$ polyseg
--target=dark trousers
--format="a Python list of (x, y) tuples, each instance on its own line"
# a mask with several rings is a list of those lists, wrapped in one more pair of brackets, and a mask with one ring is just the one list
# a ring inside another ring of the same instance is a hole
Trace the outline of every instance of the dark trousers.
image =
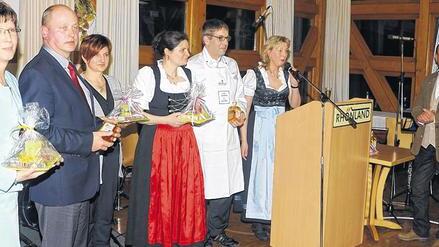
[(37, 203), (35, 203), (38, 214), (40, 231), (42, 236), (42, 247), (51, 247), (55, 246), (60, 247), (86, 247), (88, 242), (89, 212), (89, 201), (63, 206), (47, 206)]
[(106, 246), (110, 246), (110, 239), (112, 228), (115, 198), (117, 191), (118, 182), (119, 178), (118, 174), (119, 170), (119, 166), (118, 162), (116, 163), (104, 162), (102, 173), (102, 178), (103, 182), (100, 186), (100, 190), (93, 200), (91, 207), (91, 223), (90, 227), (91, 237), (91, 243), (93, 247)]
[(230, 215), (230, 212), (233, 196), (223, 198), (206, 200), (207, 207), (207, 211), (208, 237), (214, 237), (224, 232), (224, 230), (228, 227)]
[(435, 172), (437, 163), (436, 158), (436, 152), (435, 148), (431, 144), (427, 148), (421, 147), (419, 152), (414, 161), (412, 178), (411, 185), (412, 191), (411, 200), (412, 204), (414, 221), (413, 222), (413, 229), (415, 233), (422, 237), (428, 237), (430, 228), (429, 217), (429, 184)]

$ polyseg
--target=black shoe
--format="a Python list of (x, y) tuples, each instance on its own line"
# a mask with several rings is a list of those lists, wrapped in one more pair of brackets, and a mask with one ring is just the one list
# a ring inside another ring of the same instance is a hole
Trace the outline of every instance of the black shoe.
[(213, 243), (212, 238), (209, 237), (204, 243), (204, 247), (213, 247)]
[(251, 227), (251, 228), (257, 239), (261, 240), (262, 241), (267, 241), (269, 239), (269, 235), (267, 230), (262, 224), (258, 223), (253, 223)]
[(239, 242), (227, 236), (225, 233), (222, 233), (213, 238), (213, 241), (218, 243), (219, 244), (223, 247), (237, 247), (239, 246)]

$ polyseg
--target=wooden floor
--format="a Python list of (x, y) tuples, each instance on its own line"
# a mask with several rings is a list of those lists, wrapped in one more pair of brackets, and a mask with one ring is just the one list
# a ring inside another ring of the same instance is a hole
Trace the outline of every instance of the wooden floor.
[[(377, 242), (373, 241), (367, 227), (364, 231), (364, 238), (363, 242), (360, 246), (364, 247), (368, 246), (381, 247), (427, 247), (431, 246), (435, 240), (434, 237), (436, 233), (439, 229), (437, 225), (431, 224), (431, 240), (424, 242), (404, 242), (399, 240), (397, 236), (401, 231), (397, 230), (392, 230), (378, 227), (378, 231), (381, 239)], [(245, 224), (240, 221), (239, 214), (232, 213), (230, 223), (230, 225), (226, 231), (228, 234), (240, 242), (240, 247), (263, 247), (270, 246), (268, 242), (259, 241), (252, 233), (249, 224)], [(116, 212), (116, 224), (114, 227), (119, 233), (124, 234), (126, 230), (127, 209), (126, 208)], [(432, 199), (431, 198), (430, 207), (430, 214), (431, 220), (439, 221), (439, 204)], [(405, 186), (405, 176), (402, 170), (399, 175), (397, 173), (397, 181), (399, 181), (400, 188)], [(410, 229), (411, 221), (407, 220), (401, 220), (400, 222), (404, 230)], [(402, 216), (410, 216), (410, 211), (396, 211), (395, 215)], [(126, 199), (122, 199), (121, 204), (126, 206), (127, 202)], [(404, 201), (404, 195), (395, 199)], [(436, 181), (435, 188), (439, 186), (439, 185)], [(439, 188), (434, 190), (439, 192)], [(384, 193), (387, 195), (388, 191)]]

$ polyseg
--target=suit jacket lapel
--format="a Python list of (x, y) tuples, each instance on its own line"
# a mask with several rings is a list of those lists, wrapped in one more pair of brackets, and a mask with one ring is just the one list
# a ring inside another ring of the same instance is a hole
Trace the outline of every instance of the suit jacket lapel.
[(427, 90), (424, 92), (426, 92), (424, 96), (426, 101), (424, 102), (428, 102), (428, 103), (427, 107), (429, 108), (430, 106), (432, 94), (435, 93), (432, 91), (434, 91), (437, 78), (437, 73), (436, 76), (432, 77), (432, 79), (428, 81), (426, 87), (427, 85)]
[[(57, 60), (49, 53), (43, 48), (41, 48), (40, 52), (42, 56), (48, 57), (46, 58), (48, 62), (54, 70), (57, 76), (58, 76), (63, 79), (58, 81), (60, 82), (58, 83), (64, 83), (69, 89), (75, 93), (80, 100), (78, 101), (80, 101), (86, 104), (86, 105), (89, 110), (88, 112), (94, 117), (94, 111), (92, 112), (91, 113), (90, 108), (86, 99), (84, 99), (83, 95), (76, 89), (71, 81), (72, 80), (71, 78)], [(93, 95), (92, 95), (90, 90), (89, 89), (91, 99), (93, 100)], [(81, 80), (83, 79), (79, 76), (77, 77)], [(77, 75), (79, 74), (76, 71)]]

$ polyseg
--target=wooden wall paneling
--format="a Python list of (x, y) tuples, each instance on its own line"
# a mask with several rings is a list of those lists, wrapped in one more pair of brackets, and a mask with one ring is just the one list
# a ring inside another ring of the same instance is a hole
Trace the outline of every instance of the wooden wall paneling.
[(318, 14), (319, 10), (316, 4), (315, 3), (299, 1), (295, 1), (294, 6), (294, 10), (296, 15), (299, 16), (306, 17), (304, 16), (312, 17)]
[[(255, 35), (255, 48), (256, 50), (259, 54), (262, 53), (265, 42), (266, 31), (266, 25), (262, 25), (258, 30)], [(257, 11), (256, 12), (255, 19), (259, 17), (264, 10), (265, 12), (266, 7), (265, 5), (261, 5), (259, 10)], [(267, 33), (267, 38), (269, 38), (268, 35)]]
[(377, 72), (372, 66), (369, 60), (372, 56), (372, 54), (362, 36), (355, 23), (352, 20), (351, 25), (351, 41), (350, 47), (352, 55), (361, 61), (364, 76), (368, 84), (380, 107), (382, 111), (396, 112), (397, 106), (397, 100), (391, 89), (384, 76)]
[(430, 13), (433, 15), (439, 15), (439, 1), (434, 2), (430, 3)]
[(416, 95), (420, 92), (421, 83), (427, 75), (431, 73), (431, 62), (428, 61), (432, 59), (432, 55), (428, 53), (433, 37), (434, 33), (429, 32), (431, 23), (430, 9), (430, 5), (429, 0), (420, 0), (420, 13), (419, 18), (416, 22), (415, 40), (416, 68), (416, 72), (415, 83), (412, 83), (412, 95), (411, 99), (413, 100)]
[(261, 6), (265, 6), (267, 1), (263, 0), (207, 0), (207, 4), (227, 7), (240, 8), (244, 9), (259, 10)]
[[(405, 16), (417, 16), (419, 13), (419, 3), (397, 3), (399, 4), (394, 3), (382, 2), (370, 3), (357, 1), (352, 3), (351, 10), (352, 16), (356, 16), (365, 15), (365, 16), (376, 15), (384, 16), (385, 17), (394, 15)], [(421, 0), (419, 1), (425, 1)]]
[[(317, 0), (315, 1), (317, 8), (317, 13), (315, 16), (313, 23), (317, 30), (317, 40), (314, 51), (313, 56), (316, 60), (316, 63), (311, 72), (311, 78), (316, 85), (321, 88), (322, 82), (323, 62), (324, 48), (325, 32), (326, 10), (326, 0)], [(313, 99), (319, 98), (319, 95), (314, 89), (311, 94)]]
[(139, 68), (140, 68), (146, 65), (151, 65), (154, 61), (154, 57), (153, 50), (151, 46), (140, 46), (139, 49)]
[(305, 71), (310, 69), (311, 68), (316, 67), (316, 61), (317, 59), (313, 56), (309, 58), (305, 58), (298, 54), (295, 54), (294, 57), (294, 64), (298, 65), (300, 64), (304, 64), (306, 59), (306, 64)]
[(187, 33), (190, 43), (190, 48), (191, 54), (195, 54), (199, 53), (202, 49), (202, 26), (206, 18), (206, 0), (187, 0), (186, 5), (186, 13), (185, 32)]
[(299, 55), (301, 58), (300, 63), (296, 63), (296, 59), (294, 61), (298, 70), (304, 72), (307, 67), (316, 46), (318, 45), (318, 31), (317, 27), (313, 26), (312, 26), (309, 31), (303, 43), (303, 45), (300, 50)]
[(245, 71), (245, 70), (254, 68), (258, 65), (258, 61), (260, 61), (260, 57), (258, 52), (254, 51), (233, 50), (229, 50), (227, 54), (229, 56), (236, 60), (238, 64), (240, 71)]
[[(368, 59), (373, 69), (379, 71), (398, 72), (399, 74), (401, 65), (400, 64), (400, 57), (390, 56), (374, 56)], [(415, 59), (411, 57), (405, 57), (404, 60), (404, 70), (406, 73), (415, 73)], [(350, 67), (353, 68), (359, 69), (362, 67), (361, 63), (362, 62), (357, 59), (351, 56), (350, 61)]]

